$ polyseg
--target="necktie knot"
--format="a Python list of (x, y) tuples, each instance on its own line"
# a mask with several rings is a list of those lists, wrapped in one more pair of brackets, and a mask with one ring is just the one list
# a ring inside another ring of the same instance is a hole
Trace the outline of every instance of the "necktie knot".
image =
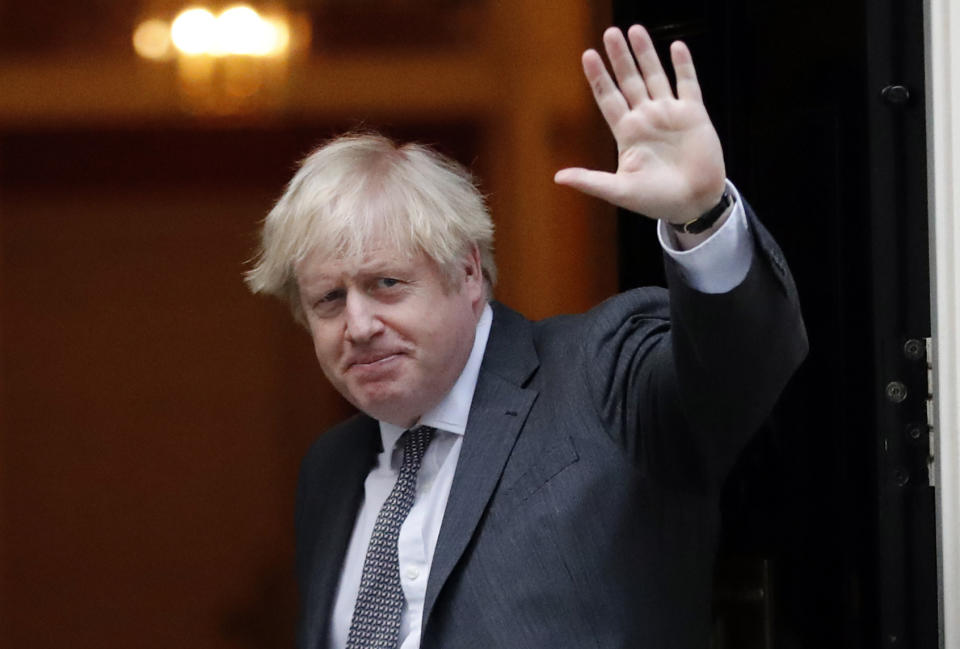
[(415, 473), (418, 470), (428, 446), (432, 439), (435, 432), (434, 428), (427, 426), (418, 426), (404, 432), (398, 442), (402, 448), (403, 454), (403, 466), (412, 466)]

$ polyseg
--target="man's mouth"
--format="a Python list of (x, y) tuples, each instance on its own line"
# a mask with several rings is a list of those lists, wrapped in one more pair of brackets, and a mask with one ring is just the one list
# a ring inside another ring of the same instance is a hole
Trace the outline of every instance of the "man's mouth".
[(399, 353), (389, 353), (367, 354), (361, 356), (357, 356), (350, 359), (347, 364), (348, 369), (358, 368), (357, 369), (373, 368), (379, 365), (383, 365), (400, 356)]

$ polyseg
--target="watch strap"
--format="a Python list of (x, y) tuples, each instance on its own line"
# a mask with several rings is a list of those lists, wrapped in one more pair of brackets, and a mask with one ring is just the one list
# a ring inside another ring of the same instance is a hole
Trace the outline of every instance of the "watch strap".
[(712, 227), (724, 212), (732, 205), (734, 200), (728, 189), (725, 189), (718, 203), (708, 211), (698, 217), (682, 223), (670, 223), (671, 227), (677, 231), (689, 234), (698, 234), (703, 232)]

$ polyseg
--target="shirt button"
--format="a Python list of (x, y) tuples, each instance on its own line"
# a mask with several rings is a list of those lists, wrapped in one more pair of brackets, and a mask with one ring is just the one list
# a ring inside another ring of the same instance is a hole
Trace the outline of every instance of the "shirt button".
[(406, 569), (406, 577), (412, 581), (418, 578), (420, 573), (418, 569), (414, 567)]

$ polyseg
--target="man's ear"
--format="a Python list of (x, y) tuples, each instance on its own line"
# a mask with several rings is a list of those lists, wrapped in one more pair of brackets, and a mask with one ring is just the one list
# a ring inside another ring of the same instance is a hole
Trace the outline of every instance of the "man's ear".
[(478, 304), (483, 302), (484, 288), (484, 281), (479, 249), (476, 245), (472, 245), (470, 249), (463, 259), (463, 269), (465, 272), (463, 288), (470, 292), (471, 300)]
[(482, 281), (482, 268), (480, 258), (479, 248), (474, 244), (471, 247), (464, 260), (464, 267), (468, 278), (473, 278), (478, 275)]

